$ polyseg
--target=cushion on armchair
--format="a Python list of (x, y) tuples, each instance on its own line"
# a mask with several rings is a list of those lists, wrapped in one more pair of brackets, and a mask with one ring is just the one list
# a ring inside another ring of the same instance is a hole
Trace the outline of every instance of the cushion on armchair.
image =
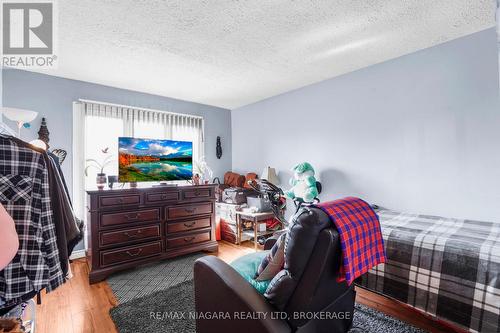
[(258, 268), (257, 273), (255, 279), (259, 281), (271, 280), (283, 269), (285, 261), (284, 252), (285, 240), (286, 236), (286, 232), (281, 234), (271, 249), (263, 259)]
[(258, 281), (254, 279), (258, 268), (262, 260), (267, 254), (268, 251), (260, 251), (262, 252), (251, 253), (238, 258), (230, 264), (237, 272), (257, 290), (260, 294), (264, 294), (271, 280), (262, 281)]

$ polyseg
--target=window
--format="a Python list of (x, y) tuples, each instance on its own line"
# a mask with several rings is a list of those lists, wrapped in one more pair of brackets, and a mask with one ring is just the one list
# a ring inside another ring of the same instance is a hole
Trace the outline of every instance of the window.
[(158, 139), (165, 138), (165, 132), (164, 125), (160, 123), (152, 121), (146, 121), (134, 120), (134, 137), (140, 138), (151, 139)]
[[(124, 136), (124, 128), (122, 119), (101, 117), (90, 115), (85, 117), (85, 145), (86, 149), (85, 156), (85, 161), (92, 158), (100, 163), (109, 155), (114, 156), (118, 150), (118, 137)], [(90, 188), (95, 187), (96, 180), (96, 176), (99, 171), (95, 168), (91, 168), (87, 169), (88, 175), (85, 179), (85, 188)], [(118, 175), (118, 162), (114, 163), (117, 157), (111, 157), (113, 162), (107, 165), (104, 171), (107, 175)], [(107, 153), (103, 152), (107, 149)]]
[(93, 102), (74, 102), (73, 127), (73, 197), (76, 215), (81, 218), (85, 218), (85, 189), (95, 188), (96, 175), (100, 170), (94, 167), (89, 168), (87, 178), (85, 174), (86, 160), (91, 159), (102, 162), (104, 158), (110, 155), (112, 162), (107, 165), (103, 171), (107, 175), (118, 175), (118, 137), (125, 136), (141, 138), (193, 141), (193, 165), (202, 159), (204, 146), (203, 141), (203, 119), (200, 117), (166, 112)]

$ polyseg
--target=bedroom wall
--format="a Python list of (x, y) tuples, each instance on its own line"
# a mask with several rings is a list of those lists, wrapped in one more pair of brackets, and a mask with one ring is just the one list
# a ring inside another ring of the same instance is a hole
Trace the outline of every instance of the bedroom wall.
[[(68, 151), (67, 162), (63, 163), (62, 167), (71, 194), (72, 188), (72, 153), (72, 103), (80, 98), (99, 101), (169, 111), (173, 112), (203, 116), (205, 121), (205, 153), (207, 162), (214, 172), (214, 176), (222, 176), (227, 170), (231, 170), (231, 132), (230, 111), (226, 109), (154, 95), (121, 89), (80, 81), (14, 69), (3, 69), (3, 106), (24, 108), (37, 111), (39, 115), (30, 129), (22, 129), (21, 138), (27, 142), (38, 137), (37, 133), (42, 117), (46, 117), (50, 134), (50, 143), (52, 148), (62, 148)], [(221, 136), (222, 141), (223, 155), (220, 160), (215, 157), (216, 136)]]
[[(0, 107), (3, 106), (3, 68), (0, 68)], [(0, 116), (1, 118), (1, 114)]]
[(232, 111), (233, 167), (236, 171), (261, 170), (267, 165), (278, 168), (283, 188), (288, 188), (287, 182), (291, 174), (290, 169), (296, 162), (307, 161), (313, 164), (324, 187), (323, 201), (350, 195), (359, 196), (369, 201), (392, 209), (462, 218), (500, 221), (500, 109), (498, 101), (498, 60), (495, 29), (490, 29), (469, 36), (296, 90)]

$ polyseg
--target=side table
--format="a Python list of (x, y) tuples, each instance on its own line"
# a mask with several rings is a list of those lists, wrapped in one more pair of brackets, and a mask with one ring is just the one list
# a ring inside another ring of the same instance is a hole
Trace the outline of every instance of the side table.
[(257, 224), (261, 221), (269, 219), (274, 218), (274, 214), (272, 211), (266, 212), (253, 213), (240, 211), (236, 211), (236, 224), (238, 236), (238, 240), (242, 238), (241, 236), (243, 232), (242, 227), (242, 220), (248, 220), (252, 222), (253, 231), (254, 245), (255, 250), (259, 249), (258, 248), (258, 244), (257, 237), (262, 236), (272, 234), (277, 230), (268, 230), (261, 232), (258, 231)]

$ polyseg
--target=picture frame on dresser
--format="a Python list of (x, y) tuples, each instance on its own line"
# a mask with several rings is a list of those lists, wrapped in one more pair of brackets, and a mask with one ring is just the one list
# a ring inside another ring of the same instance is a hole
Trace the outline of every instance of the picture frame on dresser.
[(99, 190), (87, 191), (88, 201), (88, 217), (87, 221), (88, 245), (89, 283), (100, 282), (113, 273), (143, 264), (162, 260), (200, 251), (216, 252), (218, 248), (215, 236), (215, 185), (184, 186)]

